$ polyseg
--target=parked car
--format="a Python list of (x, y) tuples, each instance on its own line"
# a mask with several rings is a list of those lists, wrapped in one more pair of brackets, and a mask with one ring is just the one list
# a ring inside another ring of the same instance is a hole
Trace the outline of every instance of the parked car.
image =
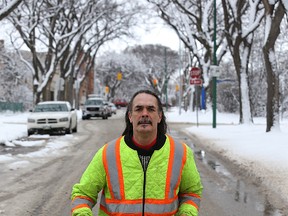
[(128, 102), (124, 99), (115, 99), (113, 102), (117, 108), (126, 107), (128, 104)]
[(85, 119), (89, 119), (92, 117), (102, 117), (102, 119), (108, 119), (109, 115), (109, 111), (108, 102), (101, 98), (88, 98), (85, 103), (82, 112), (82, 119), (85, 120)]
[(111, 117), (113, 113), (112, 111), (112, 107), (110, 106), (110, 102), (109, 102), (105, 100), (104, 99), (104, 104), (107, 105), (108, 115), (108, 117)]
[(66, 134), (70, 134), (73, 132), (77, 132), (77, 114), (75, 109), (71, 107), (70, 103), (67, 101), (47, 101), (45, 102), (41, 102), (36, 105), (34, 109), (28, 117), (27, 124), (27, 132), (29, 136), (35, 133), (40, 134), (44, 134), (54, 132), (58, 132)]
[(117, 112), (117, 108), (114, 103), (110, 102), (108, 104), (109, 108), (110, 106), (111, 112), (112, 114), (116, 114)]

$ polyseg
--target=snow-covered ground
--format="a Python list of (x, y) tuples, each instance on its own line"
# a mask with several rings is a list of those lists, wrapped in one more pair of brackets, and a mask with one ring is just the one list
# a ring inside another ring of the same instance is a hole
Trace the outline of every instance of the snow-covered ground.
[[(212, 113), (210, 112), (194, 112), (185, 112), (182, 110), (180, 116), (178, 108), (175, 108), (166, 113), (167, 122), (194, 123), (193, 126), (186, 128), (187, 132), (197, 136), (207, 148), (222, 154), (223, 156), (244, 167), (250, 172), (261, 179), (262, 182), (268, 187), (273, 188), (274, 191), (279, 192), (288, 203), (288, 119), (281, 120), (281, 124), (280, 131), (265, 132), (266, 127), (265, 118), (254, 118), (254, 125), (239, 125), (239, 115), (217, 113), (217, 124), (216, 128), (212, 128)], [(11, 142), (13, 139), (26, 136), (26, 122), (28, 113), (17, 114), (9, 113), (2, 114), (0, 116), (0, 143), (5, 143), (6, 146), (13, 146), (17, 145), (28, 146), (41, 146), (43, 141), (23, 141)], [(57, 139), (57, 143), (61, 142), (61, 144), (54, 145), (52, 140), (43, 148), (39, 152), (30, 153), (29, 157), (41, 157), (50, 155), (51, 152), (56, 153), (55, 149), (67, 146), (73, 137), (73, 135), (67, 135)], [(0, 154), (0, 163), (8, 163), (11, 170), (17, 170), (23, 166), (28, 166), (30, 162), (24, 161), (21, 162), (21, 155), (7, 154)], [(197, 115), (198, 117), (198, 125), (197, 122)]]
[(167, 116), (168, 122), (196, 123), (195, 125), (186, 129), (186, 131), (194, 135), (202, 141), (201, 143), (209, 149), (218, 153), (248, 171), (250, 175), (257, 177), (266, 187), (282, 195), (282, 198), (288, 202), (288, 119), (282, 119), (280, 123), (280, 129), (266, 133), (266, 118), (254, 118), (254, 124), (250, 125), (239, 125), (239, 115), (218, 113), (216, 115), (216, 128), (212, 128), (212, 112), (206, 112), (206, 113), (199, 111), (197, 116), (196, 112), (186, 112), (181, 111), (181, 115), (179, 115), (179, 109), (174, 109), (173, 112), (168, 113)]

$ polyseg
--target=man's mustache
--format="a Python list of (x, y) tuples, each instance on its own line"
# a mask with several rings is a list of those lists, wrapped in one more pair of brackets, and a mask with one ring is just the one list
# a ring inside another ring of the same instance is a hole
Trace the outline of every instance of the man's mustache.
[(138, 123), (138, 125), (143, 124), (151, 124), (152, 126), (152, 121), (148, 120), (150, 119), (145, 118), (143, 119), (141, 119)]

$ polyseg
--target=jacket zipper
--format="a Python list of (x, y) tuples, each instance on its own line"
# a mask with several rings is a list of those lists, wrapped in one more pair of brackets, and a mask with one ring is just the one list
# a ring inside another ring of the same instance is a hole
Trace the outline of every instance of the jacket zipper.
[(142, 205), (143, 203), (142, 208), (142, 216), (144, 216), (144, 214), (145, 210), (144, 212), (145, 206), (145, 197), (146, 183), (146, 168), (144, 171), (144, 175), (143, 190), (143, 200)]
[(150, 161), (152, 156), (148, 157), (147, 156), (142, 157), (140, 156), (139, 158), (142, 165), (144, 175), (143, 184), (143, 189), (142, 204), (142, 216), (146, 215), (145, 214), (145, 199), (146, 183), (146, 174), (149, 164)]

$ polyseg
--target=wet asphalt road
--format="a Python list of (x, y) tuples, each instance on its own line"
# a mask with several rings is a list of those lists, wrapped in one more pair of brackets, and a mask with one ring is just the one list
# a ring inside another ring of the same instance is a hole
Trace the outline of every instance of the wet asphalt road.
[[(27, 216), (70, 215), (70, 196), (71, 188), (79, 179), (82, 173), (98, 149), (105, 143), (115, 138), (122, 133), (124, 126), (123, 116), (116, 115), (107, 120), (97, 119), (88, 120), (80, 122), (77, 134), (74, 134), (75, 139), (63, 155), (35, 164), (30, 168), (19, 171), (19, 173), (0, 172), (1, 177), (0, 188), (0, 216)], [(241, 175), (241, 171), (212, 154), (207, 152), (199, 145), (195, 144), (192, 137), (179, 131), (184, 126), (177, 124), (170, 124), (169, 126), (171, 135), (187, 143), (194, 150), (197, 166), (201, 176), (204, 189), (199, 216), (281, 216), (288, 215), (281, 206), (277, 208), (272, 204), (262, 188), (244, 175)], [(97, 216), (97, 207), (93, 211)], [(21, 149), (17, 148), (17, 152), (21, 152)], [(38, 149), (30, 149), (30, 151), (35, 151)], [(23, 153), (29, 150), (23, 149)], [(57, 143), (57, 138), (54, 137)]]

